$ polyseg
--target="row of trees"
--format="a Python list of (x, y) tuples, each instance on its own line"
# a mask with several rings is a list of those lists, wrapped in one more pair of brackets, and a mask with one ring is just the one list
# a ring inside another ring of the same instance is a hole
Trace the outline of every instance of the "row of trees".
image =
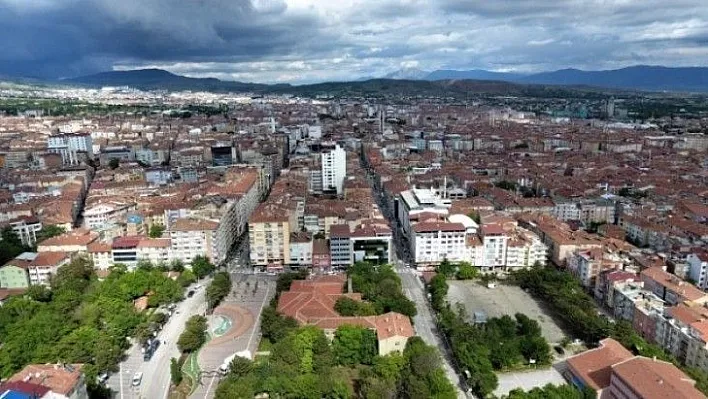
[(135, 335), (137, 327), (145, 323), (162, 322), (156, 318), (151, 319), (143, 313), (138, 313), (133, 305), (133, 300), (149, 293), (149, 306), (156, 306), (180, 300), (183, 296), (183, 288), (176, 282), (165, 277), (161, 272), (154, 270), (139, 270), (128, 272), (120, 268), (115, 268), (104, 281), (98, 281), (91, 262), (83, 258), (78, 258), (60, 268), (53, 278), (51, 291), (42, 287), (32, 287), (26, 296), (10, 298), (0, 309), (0, 377), (8, 377), (29, 363), (54, 363), (58, 361), (69, 363), (84, 363), (83, 370), (90, 388), (94, 388), (95, 376), (102, 371), (115, 370), (129, 344), (126, 338)]
[(520, 389), (515, 389), (509, 392), (509, 394), (502, 399), (596, 399), (597, 395), (594, 390), (587, 388), (583, 390), (578, 390), (574, 385), (564, 385), (558, 386), (549, 384), (543, 387), (537, 387), (527, 392)]
[(605, 318), (598, 315), (594, 301), (583, 289), (579, 282), (571, 274), (551, 268), (534, 268), (526, 270), (520, 270), (513, 273), (512, 280), (549, 305), (568, 330), (574, 335), (583, 339), (590, 345), (596, 345), (601, 339), (610, 336), (637, 355), (669, 361), (681, 368), (696, 381), (696, 387), (704, 393), (708, 395), (708, 374), (699, 369), (682, 367), (677, 360), (667, 353), (661, 347), (649, 343), (638, 334), (630, 323), (620, 320), (614, 323)]
[(455, 264), (450, 262), (446, 259), (444, 259), (437, 268), (437, 272), (444, 275), (447, 278), (452, 278), (454, 277), (460, 280), (465, 280), (474, 279), (479, 276), (479, 270), (468, 262), (462, 262)]
[(389, 312), (397, 312), (412, 317), (416, 315), (417, 311), (414, 303), (403, 294), (400, 277), (398, 276), (390, 265), (373, 265), (369, 263), (360, 262), (350, 267), (347, 273), (351, 279), (354, 291), (362, 293), (362, 298), (372, 304), (376, 314), (381, 314)]
[(206, 298), (209, 309), (213, 309), (228, 295), (231, 290), (232, 285), (229, 274), (226, 272), (220, 272), (215, 275), (210, 285), (206, 289)]
[(191, 353), (197, 350), (206, 342), (207, 336), (207, 320), (205, 317), (198, 315), (193, 316), (186, 322), (184, 330), (178, 339), (177, 344), (179, 350), (183, 353)]
[(383, 398), (406, 397), (414, 399), (432, 398), (447, 399), (456, 397), (455, 391), (442, 370), (439, 355), (435, 348), (426, 345), (417, 337), (411, 338), (402, 354), (396, 353), (385, 356), (376, 356), (376, 338), (374, 332), (358, 326), (341, 326), (335, 333), (334, 341), (330, 344), (323, 331), (313, 325), (295, 329), (273, 346), (270, 357), (254, 362), (238, 357), (232, 362), (229, 375), (222, 380), (216, 392), (216, 398), (251, 398), (261, 393), (266, 393), (271, 397), (324, 398), (350, 398), (354, 397)]

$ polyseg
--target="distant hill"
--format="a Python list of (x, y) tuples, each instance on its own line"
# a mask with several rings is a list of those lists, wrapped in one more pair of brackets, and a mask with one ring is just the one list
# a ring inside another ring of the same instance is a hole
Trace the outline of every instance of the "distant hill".
[(413, 80), (430, 80), (426, 78), (429, 74), (428, 72), (415, 68), (405, 68), (388, 74), (383, 77), (385, 79)]
[(216, 91), (230, 91), (259, 92), (273, 88), (290, 87), (290, 85), (271, 85), (251, 83), (246, 83), (235, 81), (224, 81), (214, 78), (192, 78), (174, 74), (160, 69), (138, 69), (140, 70), (117, 71), (106, 72), (64, 80), (63, 82), (85, 85), (98, 86), (129, 86), (141, 89), (150, 90), (162, 89), (167, 90), (193, 90)]
[(426, 75), (425, 80), (446, 80), (459, 79), (488, 80), (511, 81), (516, 81), (524, 77), (524, 75), (512, 73), (507, 73), (487, 71), (487, 70), (476, 69), (474, 70), (461, 71), (453, 70), (436, 70)]
[(540, 84), (565, 85), (588, 85), (600, 87), (621, 88), (654, 91), (692, 91), (703, 92), (708, 91), (708, 68), (702, 67), (689, 67), (673, 68), (658, 66), (634, 66), (615, 70), (587, 71), (572, 69), (565, 69), (552, 72), (548, 72), (531, 75), (517, 80), (518, 82)]
[(428, 73), (421, 77), (415, 77), (423, 74), (408, 74), (403, 70), (385, 76), (392, 79), (439, 80), (460, 80), (464, 79), (505, 81), (518, 83), (550, 85), (579, 86), (577, 85), (622, 89), (650, 91), (708, 92), (708, 68), (702, 67), (679, 67), (675, 68), (658, 66), (649, 66), (639, 65), (615, 70), (587, 71), (575, 69), (565, 69), (528, 75), (509, 73), (494, 72), (480, 69), (462, 71), (454, 70), (438, 70)]
[(96, 87), (107, 86), (128, 86), (145, 90), (167, 90), (171, 91), (184, 90), (222, 92), (248, 92), (260, 95), (265, 94), (289, 94), (307, 96), (329, 96), (394, 97), (400, 98), (422, 96), (452, 97), (465, 100), (472, 94), (497, 95), (513, 95), (533, 97), (572, 97), (601, 98), (605, 95), (604, 91), (593, 88), (578, 88), (517, 83), (495, 80), (472, 80), (466, 79), (434, 80), (371, 79), (362, 81), (342, 82), (330, 82), (297, 86), (286, 84), (271, 85), (218, 80), (214, 78), (189, 78), (158, 69), (144, 69), (140, 70), (107, 72), (60, 81), (63, 83)]

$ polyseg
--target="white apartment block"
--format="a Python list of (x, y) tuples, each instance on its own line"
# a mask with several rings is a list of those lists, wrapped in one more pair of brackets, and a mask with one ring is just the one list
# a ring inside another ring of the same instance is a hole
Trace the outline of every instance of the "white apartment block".
[(84, 212), (84, 226), (89, 229), (97, 229), (108, 224), (116, 223), (122, 221), (126, 216), (128, 212), (137, 209), (134, 203), (129, 204), (119, 203), (99, 203), (87, 208)]
[(63, 252), (39, 252), (32, 262), (27, 267), (30, 283), (32, 285), (42, 285), (50, 287), (51, 277), (56, 274), (60, 267), (69, 263), (71, 258), (69, 253)]
[(689, 266), (689, 276), (695, 283), (698, 287), (704, 290), (708, 289), (708, 253), (702, 251), (687, 255), (687, 262)]
[(405, 236), (410, 237), (412, 232), (412, 223), (420, 219), (420, 217), (428, 217), (434, 215), (443, 218), (447, 217), (452, 203), (448, 200), (440, 198), (433, 190), (412, 189), (407, 191), (401, 192), (397, 202), (397, 217)]
[(9, 222), (9, 225), (17, 236), (21, 241), (23, 245), (30, 246), (34, 246), (37, 240), (37, 233), (42, 229), (42, 225), (40, 221), (32, 217), (23, 217)]
[(194, 219), (178, 219), (170, 225), (171, 253), (172, 259), (179, 259), (187, 265), (197, 256), (202, 255), (208, 257), (213, 263), (217, 264), (224, 260), (225, 254), (218, 251), (216, 243), (217, 228), (219, 224), (213, 221)]
[(416, 267), (423, 268), (432, 268), (444, 260), (452, 262), (468, 262), (484, 271), (506, 271), (518, 268), (532, 267), (536, 261), (545, 265), (548, 247), (534, 233), (520, 227), (512, 220), (484, 223), (481, 227), (468, 216), (460, 214), (448, 215), (451, 203), (441, 198), (432, 191), (415, 189), (401, 192), (397, 205), (397, 215), (401, 228), (408, 239)]
[(93, 158), (93, 148), (92, 139), (90, 134), (60, 134), (58, 135), (53, 135), (48, 137), (47, 144), (48, 151), (60, 154), (64, 164), (75, 165), (81, 163), (81, 158), (77, 155), (80, 153), (86, 153), (86, 155), (89, 159)]
[(312, 238), (306, 233), (297, 233), (291, 235), (289, 246), (289, 265), (294, 266), (312, 266), (313, 246)]
[(339, 196), (343, 193), (343, 185), (346, 174), (346, 151), (338, 145), (331, 143), (328, 148), (323, 150), (321, 157), (322, 183), (323, 190), (335, 190)]
[(422, 222), (413, 226), (414, 231), (414, 235), (411, 240), (411, 254), (414, 255), (416, 264), (423, 265), (431, 265), (438, 264), (445, 259), (452, 262), (459, 262), (468, 260), (468, 253), (466, 243), (466, 233), (465, 226), (460, 223), (438, 222)]

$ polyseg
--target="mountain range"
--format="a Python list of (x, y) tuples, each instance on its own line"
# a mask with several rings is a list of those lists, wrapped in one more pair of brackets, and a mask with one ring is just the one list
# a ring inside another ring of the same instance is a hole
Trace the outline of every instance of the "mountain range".
[[(343, 87), (366, 94), (372, 91), (394, 88), (408, 92), (441, 92), (444, 96), (444, 88), (450, 89), (465, 87), (470, 88), (475, 87), (497, 93), (503, 88), (515, 92), (522, 90), (522, 85), (551, 86), (576, 86), (626, 90), (690, 92), (708, 92), (708, 67), (690, 67), (674, 68), (655, 66), (635, 66), (615, 70), (595, 71), (586, 71), (575, 69), (569, 69), (526, 75), (482, 70), (478, 69), (465, 71), (447, 70), (439, 70), (428, 72), (413, 68), (404, 69), (387, 75), (381, 79), (370, 79), (353, 82), (325, 83), (298, 86), (287, 84), (272, 85), (231, 81), (224, 81), (214, 78), (192, 78), (174, 74), (160, 69), (149, 69), (105, 72), (61, 81), (63, 83), (96, 86), (130, 86), (142, 89), (225, 91), (236, 91), (262, 93), (304, 93), (326, 88), (336, 91)], [(466, 86), (455, 82), (470, 81)]]
[(404, 69), (388, 74), (384, 78), (418, 80), (450, 80), (454, 79), (495, 80), (526, 84), (559, 85), (566, 85), (570, 86), (581, 85), (610, 88), (650, 91), (677, 91), (704, 92), (708, 91), (708, 67), (671, 67), (639, 65), (613, 70), (587, 71), (576, 69), (564, 69), (555, 71), (532, 74), (524, 74), (497, 72), (478, 69), (472, 70), (439, 70), (427, 72), (416, 69)]

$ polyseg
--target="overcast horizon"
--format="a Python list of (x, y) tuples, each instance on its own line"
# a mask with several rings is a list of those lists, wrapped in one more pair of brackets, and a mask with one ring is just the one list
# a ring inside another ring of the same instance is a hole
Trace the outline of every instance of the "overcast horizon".
[(700, 1), (612, 0), (546, 2), (525, 0), (498, 2), (462, 0), (205, 0), (195, 1), (143, 0), (0, 0), (0, 75), (51, 78), (73, 77), (111, 70), (158, 68), (185, 76), (267, 83), (300, 83), (353, 80), (369, 77), (380, 77), (403, 68), (415, 68), (426, 71), (484, 69), (494, 71), (529, 73), (569, 68), (589, 70), (615, 69), (633, 65), (708, 66), (708, 8)]

